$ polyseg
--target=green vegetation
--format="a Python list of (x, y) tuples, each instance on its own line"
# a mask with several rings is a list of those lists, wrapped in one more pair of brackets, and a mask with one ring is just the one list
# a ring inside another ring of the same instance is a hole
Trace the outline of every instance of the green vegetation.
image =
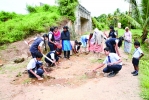
[[(139, 74), (140, 83), (142, 92), (141, 93), (142, 98), (145, 100), (149, 100), (149, 61), (148, 59), (149, 55), (148, 51), (149, 47), (149, 44), (143, 43), (141, 45), (141, 50), (142, 48), (143, 52), (145, 55), (141, 58), (139, 66), (140, 69)], [(140, 35), (141, 36), (142, 34), (142, 30), (140, 29), (131, 29), (133, 39), (137, 39), (137, 40), (141, 41)], [(124, 34), (124, 30), (122, 29), (118, 29), (118, 33), (120, 37), (121, 36)], [(132, 43), (132, 48), (131, 52), (133, 55), (134, 49), (134, 47)], [(129, 55), (129, 59), (133, 58), (132, 57), (132, 55)]]
[(74, 22), (76, 18), (75, 17), (75, 11), (78, 4), (79, 3), (78, 0), (57, 0), (58, 4), (59, 4), (59, 8), (61, 15), (66, 16), (73, 22)]
[[(0, 37), (2, 37), (0, 41), (0, 44), (9, 43), (24, 39), (25, 38), (29, 36), (29, 35), (33, 35), (35, 33), (45, 32), (47, 28), (49, 28), (51, 26), (55, 26), (57, 22), (62, 20), (62, 17), (59, 12), (58, 7), (54, 6), (53, 6), (43, 5), (45, 6), (35, 7), (27, 6), (27, 8), (30, 13), (26, 15), (17, 15), (14, 13), (4, 13), (3, 11), (3, 17), (4, 15), (6, 20), (7, 19), (7, 21), (1, 19), (0, 27), (1, 27), (0, 33)], [(7, 18), (6, 18), (6, 14), (9, 17)], [(16, 17), (11, 17), (11, 16), (15, 16)], [(34, 13), (33, 10), (30, 9), (34, 9)], [(3, 18), (2, 15), (1, 18)], [(1, 22), (4, 21), (6, 22)]]
[(53, 26), (57, 26), (58, 23), (67, 18), (68, 18), (74, 22), (75, 20), (75, 9), (78, 4), (78, 1), (76, 0), (57, 0), (59, 6), (50, 6), (46, 4), (42, 6), (35, 6), (35, 7), (28, 5), (26, 6), (29, 13), (30, 14), (24, 15), (20, 15), (15, 13), (3, 12), (5, 11), (0, 12), (0, 28), (1, 26), (0, 35), (1, 39), (0, 41), (0, 45), (7, 43), (11, 43), (16, 41), (21, 40), (27, 37), (36, 33), (47, 32), (49, 28), (49, 27)]
[(128, 16), (129, 15), (125, 15), (131, 24), (137, 27), (138, 28), (142, 29), (142, 33), (141, 40), (143, 43), (147, 37), (149, 30), (149, 15), (148, 17), (149, 13), (149, 0), (140, 0), (140, 2), (139, 2), (136, 0), (124, 0), (129, 2), (131, 7), (132, 7), (132, 11), (131, 12), (132, 14)]

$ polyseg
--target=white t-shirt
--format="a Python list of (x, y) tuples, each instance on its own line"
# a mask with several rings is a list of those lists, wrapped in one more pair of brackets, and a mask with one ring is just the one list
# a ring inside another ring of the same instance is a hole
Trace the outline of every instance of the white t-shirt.
[(55, 60), (55, 53), (54, 55), (55, 51), (54, 50), (54, 52), (50, 54), (51, 55), (51, 59)]
[(50, 31), (48, 35), (50, 36), (48, 37), (50, 41), (52, 38), (52, 32)]
[(32, 58), (34, 59), (31, 59), (27, 66), (27, 70), (28, 70), (32, 69), (36, 67), (36, 62), (37, 62), (36, 58)]
[(138, 58), (142, 55), (140, 54), (143, 53), (143, 52), (140, 47), (139, 47), (135, 49), (133, 56), (134, 58)]
[[(120, 57), (115, 53), (109, 53), (110, 58), (111, 62), (112, 63), (116, 62), (121, 59), (120, 58)], [(110, 63), (108, 59), (108, 56), (107, 56), (104, 61), (103, 64), (107, 64)], [(122, 65), (122, 63), (118, 63), (120, 64), (116, 64), (118, 65)]]

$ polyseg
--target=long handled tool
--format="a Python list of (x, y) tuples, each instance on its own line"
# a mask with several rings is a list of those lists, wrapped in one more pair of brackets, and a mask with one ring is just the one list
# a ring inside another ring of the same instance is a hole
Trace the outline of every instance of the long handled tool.
[[(53, 61), (45, 55), (42, 53), (43, 56), (47, 59), (53, 63), (55, 62)], [(30, 44), (29, 46), (28, 44), (25, 40), (24, 43), (28, 45), (30, 48)]]

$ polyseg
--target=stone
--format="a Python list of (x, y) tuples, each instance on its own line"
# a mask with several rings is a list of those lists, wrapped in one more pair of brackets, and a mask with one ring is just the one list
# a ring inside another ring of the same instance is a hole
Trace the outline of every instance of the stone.
[(16, 63), (20, 63), (24, 61), (26, 59), (22, 58), (17, 58), (13, 61)]
[(4, 66), (2, 65), (4, 64), (0, 64), (0, 67)]
[(85, 75), (89, 78), (96, 78), (96, 73), (98, 72), (89, 71), (84, 73), (86, 74)]

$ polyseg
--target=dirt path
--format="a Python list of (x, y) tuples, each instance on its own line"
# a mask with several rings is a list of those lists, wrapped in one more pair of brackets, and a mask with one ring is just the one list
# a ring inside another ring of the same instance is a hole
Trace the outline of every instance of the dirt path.
[[(127, 55), (123, 53), (123, 50), (121, 50), (122, 56), (123, 61), (124, 65), (121, 71), (114, 77), (110, 78), (104, 77), (102, 70), (103, 68), (99, 69), (99, 72), (94, 79), (87, 76), (85, 73), (94, 68), (104, 59), (104, 55), (102, 52), (101, 56), (102, 60), (98, 60), (98, 59), (97, 55), (93, 54), (87, 54), (89, 55), (82, 54), (79, 56), (71, 56), (71, 60), (67, 60), (61, 59), (61, 65), (57, 68), (52, 68), (53, 71), (51, 71), (50, 75), (55, 78), (49, 79), (45, 79), (45, 81), (41, 82), (34, 80), (30, 80), (27, 75), (28, 74), (22, 74), (22, 72), (26, 69), (26, 65), (30, 59), (29, 57), (25, 62), (18, 64), (14, 64), (9, 62), (9, 64), (4, 65), (0, 70), (0, 100), (110, 100), (142, 100), (139, 95), (140, 91), (138, 77), (135, 77), (130, 74), (133, 69), (131, 62), (131, 59), (127, 60), (125, 59), (129, 57)], [(15, 76), (20, 74), (20, 77), (15, 77)]]

